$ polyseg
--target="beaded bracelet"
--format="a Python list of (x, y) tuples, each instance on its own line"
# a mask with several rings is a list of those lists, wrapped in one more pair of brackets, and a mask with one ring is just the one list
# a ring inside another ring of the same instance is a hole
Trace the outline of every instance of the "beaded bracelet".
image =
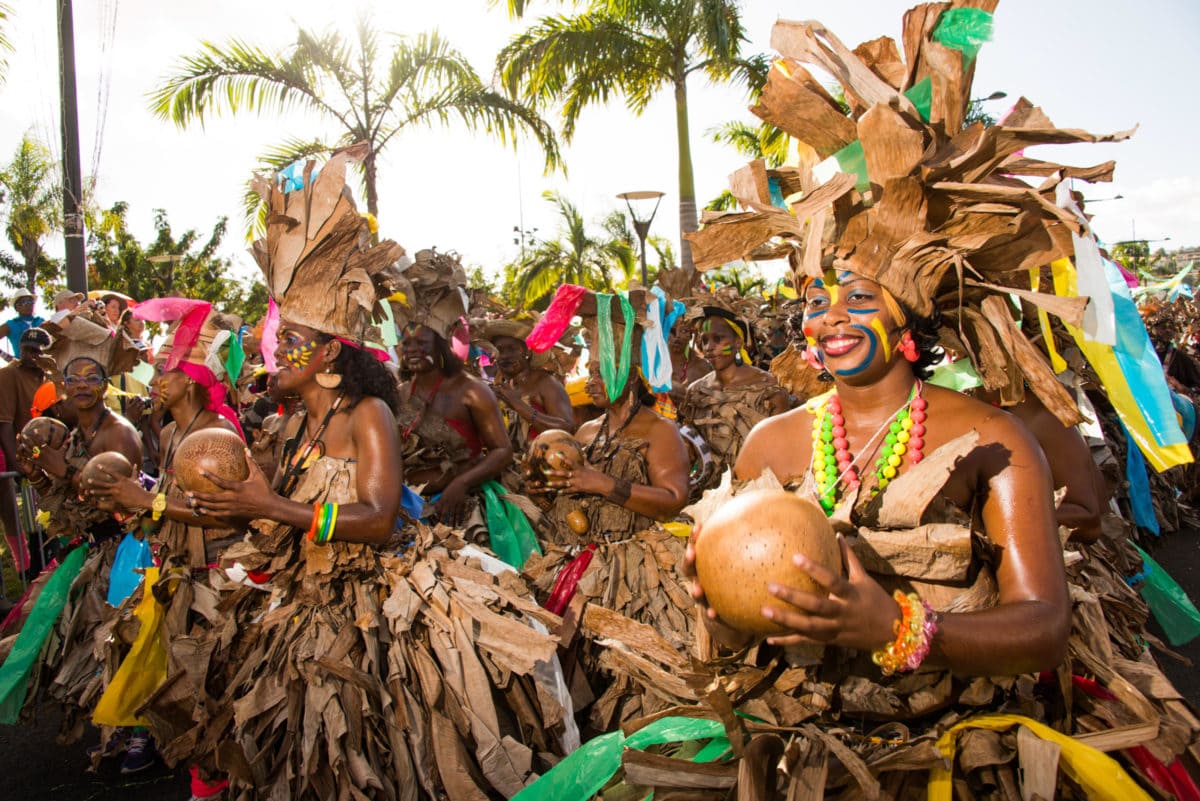
[(901, 619), (894, 624), (895, 640), (872, 653), (872, 661), (880, 667), (885, 677), (901, 671), (915, 671), (929, 654), (932, 640), (938, 628), (938, 615), (928, 603), (922, 601), (915, 593), (905, 594), (897, 589), (892, 596), (901, 609)]

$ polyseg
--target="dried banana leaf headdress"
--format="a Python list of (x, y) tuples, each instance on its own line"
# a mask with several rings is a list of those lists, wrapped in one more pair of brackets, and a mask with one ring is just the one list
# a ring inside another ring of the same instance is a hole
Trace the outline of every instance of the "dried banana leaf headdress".
[[(1077, 325), (1083, 317), (1086, 297), (1065, 298), (1038, 291), (1040, 272), (1054, 261), (1096, 247), (1085, 218), (1072, 201), (1065, 179), (1111, 181), (1113, 162), (1077, 169), (1026, 157), (1023, 149), (1034, 145), (1123, 140), (1131, 131), (1104, 136), (1055, 127), (1041, 110), (1022, 98), (999, 125), (965, 125), (977, 51), (989, 35), (996, 0), (958, 0), (916, 6), (903, 16), (903, 60), (895, 41), (885, 36), (850, 49), (818, 22), (776, 22), (771, 44), (781, 55), (753, 112), (799, 142), (799, 165), (769, 173), (759, 160), (731, 176), (731, 188), (747, 213), (722, 215), (690, 238), (697, 268), (706, 269), (750, 254), (770, 240), (791, 242), (796, 278), (819, 277), (829, 268), (848, 270), (875, 279), (918, 316), (941, 311), (943, 341), (971, 356), (986, 387), (1000, 390), (1006, 403), (1020, 401), (1025, 381), (1063, 423), (1079, 422), (1078, 410), (1038, 349), (1024, 337), (1013, 318), (1006, 294), (1013, 293)], [(850, 115), (802, 65), (814, 65), (832, 74), (842, 86)], [(785, 187), (786, 209), (772, 202), (772, 188)], [(1015, 176), (1043, 178), (1036, 187)]]
[(355, 346), (382, 341), (376, 324), (385, 317), (379, 300), (395, 292), (405, 265), (404, 248), (389, 239), (372, 246), (368, 221), (360, 216), (345, 181), (346, 163), (362, 159), (370, 151), (366, 142), (336, 151), (320, 169), (311, 161), (304, 167), (302, 188), (287, 192), (283, 180), (268, 181), (257, 175), (251, 185), (268, 205), (267, 236), (254, 242), (252, 252), (263, 273), (269, 294), (278, 306), (280, 318), (344, 340)]
[(424, 249), (416, 253), (414, 262), (407, 268), (397, 293), (390, 300), (396, 327), (401, 330), (410, 325), (424, 325), (446, 340), (450, 340), (459, 326), (465, 321), (469, 303), (466, 291), (466, 274), (459, 255), (453, 252), (439, 252), (435, 249)]

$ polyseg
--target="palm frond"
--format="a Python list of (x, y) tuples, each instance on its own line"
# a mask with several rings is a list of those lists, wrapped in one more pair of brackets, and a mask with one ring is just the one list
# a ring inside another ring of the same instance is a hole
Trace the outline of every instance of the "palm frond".
[(506, 90), (539, 108), (558, 99), (564, 99), (562, 114), (564, 139), (571, 140), (581, 110), (591, 103), (603, 103), (617, 95), (624, 95), (632, 110), (640, 112), (656, 90), (672, 77), (668, 48), (664, 41), (648, 37), (629, 27), (620, 19), (608, 15), (601, 10), (570, 17), (560, 16), (544, 18), (528, 30), (514, 37), (497, 57), (497, 71)]
[(455, 118), (471, 131), (482, 131), (497, 137), (504, 144), (515, 144), (520, 133), (531, 135), (542, 149), (545, 157), (545, 171), (550, 172), (562, 166), (562, 160), (554, 130), (538, 113), (525, 104), (483, 86), (458, 84), (445, 87), (442, 91), (416, 101), (405, 110), (405, 116), (395, 124), (380, 132), (375, 147), (378, 152), (397, 133), (412, 124), (431, 124), (435, 121), (446, 127)]
[(11, 40), (8, 36), (6, 30), (8, 22), (12, 15), (12, 8), (6, 3), (0, 3), (0, 85), (3, 85), (7, 76), (8, 65), (7, 54), (14, 52), (14, 47)]
[(204, 123), (207, 118), (227, 111), (231, 113), (246, 110), (262, 113), (279, 113), (302, 107), (330, 115), (347, 128), (352, 127), (346, 117), (325, 101), (315, 81), (306, 53), (296, 53), (290, 58), (270, 54), (258, 47), (235, 39), (222, 46), (211, 42), (203, 42), (198, 53), (185, 57), (160, 86), (150, 92), (150, 110), (161, 119), (170, 120), (181, 128), (194, 121)]

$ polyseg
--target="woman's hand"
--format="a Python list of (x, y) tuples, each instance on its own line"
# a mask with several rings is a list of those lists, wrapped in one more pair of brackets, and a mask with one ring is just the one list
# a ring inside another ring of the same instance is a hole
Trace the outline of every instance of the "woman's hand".
[(560, 470), (553, 469), (545, 471), (546, 479), (545, 485), (548, 489), (571, 493), (604, 496), (609, 495), (615, 489), (616, 481), (610, 476), (587, 465), (579, 465)]
[(466, 499), (467, 489), (463, 483), (454, 479), (443, 489), (439, 498), (429, 508), (429, 513), (445, 523), (450, 524), (455, 524), (462, 512)]
[(714, 609), (708, 605), (705, 593), (699, 582), (695, 566), (696, 553), (695, 544), (700, 534), (701, 527), (697, 522), (694, 526), (689, 538), (681, 568), (683, 576), (689, 581), (691, 595), (700, 611), (704, 622), (711, 635), (719, 642), (728, 647), (737, 649), (747, 646), (751, 638), (748, 634), (725, 624)]
[(520, 394), (518, 390), (509, 384), (498, 381), (492, 384), (492, 390), (499, 400), (503, 402), (511, 408), (515, 409), (518, 404), (523, 402)]
[(31, 446), (23, 440), (18, 444), (17, 455), (19, 460), (31, 463), (49, 475), (60, 480), (66, 477), (67, 467), (65, 448), (56, 449), (48, 445), (40, 446)]
[(901, 617), (899, 606), (887, 591), (867, 573), (842, 536), (837, 535), (847, 573), (845, 577), (798, 554), (793, 555), (793, 562), (829, 593), (825, 597), (790, 587), (772, 584), (768, 589), (772, 595), (795, 608), (786, 610), (769, 607), (762, 608), (764, 617), (796, 633), (770, 637), (769, 643), (784, 645), (816, 642), (872, 652), (895, 639), (894, 626)]
[(249, 450), (245, 448), (244, 453), (249, 472), (247, 479), (241, 482), (222, 479), (202, 470), (201, 475), (217, 486), (219, 491), (210, 493), (190, 492), (186, 494), (187, 502), (198, 515), (205, 515), (226, 520), (240, 520), (264, 518), (272, 519), (274, 504), (280, 497), (273, 491), (264, 473), (253, 460)]
[(100, 508), (106, 511), (120, 510), (133, 511), (149, 509), (153, 502), (154, 494), (147, 490), (134, 478), (116, 475), (99, 465), (98, 472), (102, 475), (89, 479), (86, 486), (80, 488), (84, 494), (96, 500)]

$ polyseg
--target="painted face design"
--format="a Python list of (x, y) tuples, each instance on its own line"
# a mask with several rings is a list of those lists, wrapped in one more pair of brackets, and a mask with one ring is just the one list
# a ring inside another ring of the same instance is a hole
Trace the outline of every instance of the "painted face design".
[[(816, 348), (833, 374), (840, 377), (853, 377), (867, 370), (876, 360), (877, 354), (882, 354), (884, 364), (891, 361), (893, 348), (891, 340), (896, 334), (894, 320), (882, 287), (870, 280), (847, 271), (836, 273), (828, 271), (823, 279), (814, 279), (806, 290), (806, 308), (803, 324), (803, 332), (809, 347)], [(834, 307), (845, 314), (847, 325), (828, 325), (822, 318)]]
[(313, 338), (288, 348), (284, 352), (284, 359), (291, 368), (302, 371), (308, 367), (319, 345), (315, 338)]

